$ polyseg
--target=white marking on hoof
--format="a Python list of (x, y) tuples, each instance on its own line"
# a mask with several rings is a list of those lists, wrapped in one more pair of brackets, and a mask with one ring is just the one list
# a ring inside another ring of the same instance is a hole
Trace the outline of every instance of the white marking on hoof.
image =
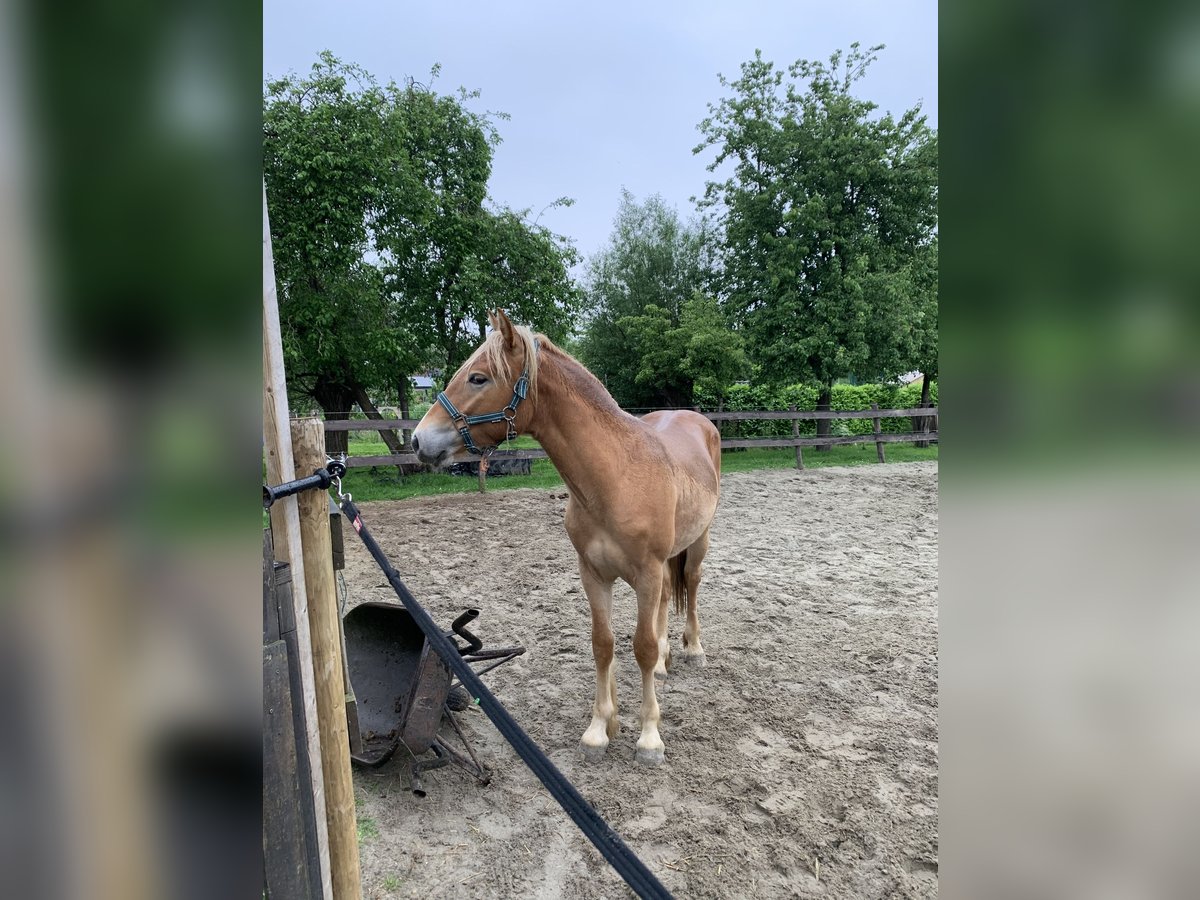
[(659, 766), (663, 764), (665, 760), (665, 754), (663, 749), (651, 749), (638, 747), (636, 751), (635, 759), (638, 764), (649, 766)]
[(580, 743), (579, 748), (585, 762), (594, 763), (602, 761), (605, 755), (608, 744), (607, 740), (603, 745), (596, 746)]

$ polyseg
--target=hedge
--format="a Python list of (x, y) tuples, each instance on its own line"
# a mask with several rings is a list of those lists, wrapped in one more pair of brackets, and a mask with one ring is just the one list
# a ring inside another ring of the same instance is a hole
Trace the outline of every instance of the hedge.
[[(735, 385), (728, 390), (721, 406), (722, 411), (787, 410), (792, 403), (799, 410), (815, 410), (818, 390), (814, 385), (797, 384), (778, 388), (761, 385)], [(882, 409), (915, 408), (920, 404), (921, 384), (919, 380), (909, 385), (879, 384), (850, 385), (838, 384), (833, 386), (830, 407), (834, 410), (868, 410), (874, 402)], [(792, 433), (792, 420), (752, 420), (720, 422), (724, 438), (790, 437)], [(831, 420), (831, 435), (867, 434), (873, 431), (872, 421), (868, 419), (840, 420)], [(911, 418), (881, 418), (881, 431), (893, 433), (911, 432)], [(800, 435), (811, 436), (816, 434), (816, 420), (799, 420)], [(718, 411), (716, 399), (697, 397), (697, 401), (705, 412)], [(936, 407), (938, 400), (937, 381), (930, 381), (930, 402)]]

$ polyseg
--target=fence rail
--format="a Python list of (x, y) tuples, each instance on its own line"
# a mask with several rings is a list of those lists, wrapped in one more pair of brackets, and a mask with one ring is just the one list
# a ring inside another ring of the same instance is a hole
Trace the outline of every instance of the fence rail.
[(937, 407), (924, 408), (864, 410), (830, 410), (738, 411), (701, 413), (712, 421), (729, 420), (729, 421), (782, 419), (787, 420), (814, 420), (892, 418), (937, 416)]
[[(778, 420), (814, 420), (931, 417), (938, 416), (938, 407), (924, 407), (920, 408), (865, 410), (781, 410), (700, 412), (712, 421)], [(328, 420), (324, 422), (325, 432), (340, 432), (415, 429), (419, 423), (419, 419), (385, 419)]]
[[(714, 423), (725, 421), (792, 420), (796, 430), (800, 420), (873, 420), (873, 432), (856, 435), (838, 435), (803, 437), (796, 433), (791, 437), (722, 439), (721, 449), (755, 448), (796, 448), (798, 468), (803, 468), (802, 448), (807, 447), (876, 443), (879, 462), (884, 462), (884, 444), (904, 442), (937, 442), (939, 438), (937, 430), (903, 433), (881, 432), (880, 419), (919, 417), (937, 421), (938, 406), (901, 409), (831, 410), (769, 410), (701, 412)], [(324, 422), (324, 432), (346, 432), (415, 429), (420, 419), (329, 420)], [(347, 467), (402, 465), (420, 465), (419, 459), (412, 453), (348, 456)], [(543, 449), (497, 450), (491, 459), (539, 459), (548, 456)]]

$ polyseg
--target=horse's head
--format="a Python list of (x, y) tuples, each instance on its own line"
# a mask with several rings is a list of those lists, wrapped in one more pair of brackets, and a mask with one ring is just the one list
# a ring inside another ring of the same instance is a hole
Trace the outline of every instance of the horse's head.
[(422, 462), (438, 466), (476, 459), (508, 438), (527, 430), (532, 417), (534, 388), (537, 374), (536, 342), (529, 328), (513, 325), (502, 310), (488, 315), (493, 331), (454, 375), (413, 432), (412, 445)]

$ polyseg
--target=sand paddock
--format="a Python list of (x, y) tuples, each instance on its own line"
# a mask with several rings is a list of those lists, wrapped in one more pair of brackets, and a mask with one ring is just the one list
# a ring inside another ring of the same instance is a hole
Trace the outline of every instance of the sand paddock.
[[(517, 720), (677, 897), (929, 897), (937, 894), (938, 848), (937, 591), (937, 463), (925, 462), (798, 471), (772, 470), (726, 474), (700, 592), (700, 615), (708, 667), (674, 666), (660, 695), (666, 764), (653, 770), (633, 763), (640, 680), (631, 645), (636, 612), (632, 590), (619, 582), (613, 597), (621, 728), (601, 764), (586, 764), (576, 747), (590, 716), (594, 684), (588, 609), (562, 522), (567, 493), (523, 489), (361, 504), (362, 515), (414, 594), (444, 626), (469, 605), (482, 609), (472, 628), (490, 648), (523, 643), (527, 654), (483, 677)], [(632, 895), (483, 715), (474, 709), (459, 718), (494, 777), (485, 788), (453, 766), (426, 775), (427, 798), (411, 795), (402, 754), (377, 771), (356, 771), (364, 896), (439, 898), (618, 898)], [(395, 596), (351, 530), (346, 531), (349, 604)], [(677, 651), (682, 621), (672, 614), (669, 633)]]

